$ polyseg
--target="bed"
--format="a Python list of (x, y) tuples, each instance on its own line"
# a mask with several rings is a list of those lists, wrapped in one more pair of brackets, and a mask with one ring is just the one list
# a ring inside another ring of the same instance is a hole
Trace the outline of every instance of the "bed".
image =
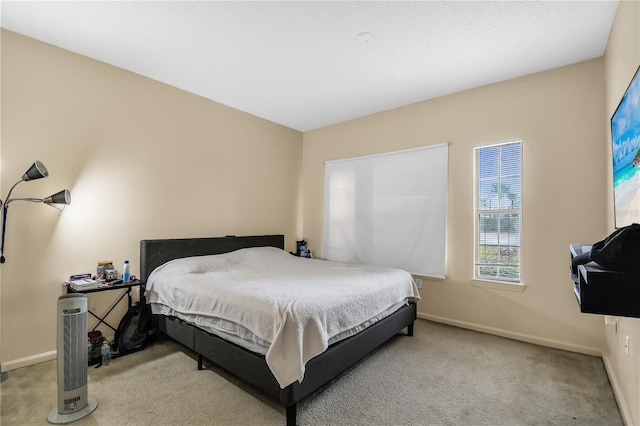
[[(141, 240), (140, 249), (141, 278), (147, 286), (142, 302), (152, 304), (156, 329), (184, 345), (198, 354), (198, 368), (203, 369), (204, 357), (286, 405), (286, 425), (295, 425), (297, 420), (297, 403), (338, 376), (388, 340), (405, 329), (408, 336), (413, 335), (413, 325), (416, 318), (416, 297), (407, 297), (406, 301), (390, 308), (363, 326), (345, 329), (343, 333), (338, 333), (325, 323), (326, 317), (338, 317), (338, 312), (322, 314), (323, 321), (311, 321), (321, 330), (330, 329), (331, 333), (313, 332), (309, 335), (322, 334), (326, 341), (322, 348), (307, 353), (307, 343), (308, 337), (294, 333), (283, 339), (280, 346), (277, 340), (261, 334), (262, 330), (256, 330), (256, 340), (248, 346), (241, 341), (230, 341), (227, 336), (209, 328), (208, 324), (189, 316), (181, 309), (162, 309), (165, 303), (156, 288), (162, 280), (175, 282), (176, 272), (186, 268), (198, 272), (192, 277), (209, 274), (211, 269), (227, 269), (245, 259), (266, 256), (268, 264), (281, 262), (297, 264), (313, 270), (316, 264), (303, 262), (326, 262), (297, 258), (284, 252), (284, 235), (265, 235), (261, 236)], [(302, 376), (297, 369), (279, 371), (278, 360), (287, 360), (284, 364), (292, 364), (287, 358), (296, 359), (302, 356)], [(245, 310), (255, 316), (263, 310), (256, 300), (241, 299), (252, 308)], [(183, 295), (190, 282), (178, 281), (171, 291)], [(266, 342), (264, 350), (250, 346), (264, 338)], [(294, 327), (290, 325), (273, 326), (279, 330)], [(302, 340), (292, 347), (286, 346), (296, 341), (296, 335)], [(308, 324), (301, 327), (308, 336)], [(201, 296), (186, 296), (199, 301)], [(285, 284), (289, 277), (279, 278)], [(296, 353), (298, 346), (302, 352)], [(366, 270), (370, 274), (376, 271)]]

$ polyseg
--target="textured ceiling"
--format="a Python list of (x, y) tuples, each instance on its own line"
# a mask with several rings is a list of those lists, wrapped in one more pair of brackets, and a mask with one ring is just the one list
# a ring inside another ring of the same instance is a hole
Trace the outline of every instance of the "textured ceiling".
[(486, 1), (298, 2), (138, 1), (122, 2), (100, 1), (1, 1), (0, 15), (2, 27), (151, 78), (298, 130), (304, 131), (463, 90), (603, 56), (618, 1)]

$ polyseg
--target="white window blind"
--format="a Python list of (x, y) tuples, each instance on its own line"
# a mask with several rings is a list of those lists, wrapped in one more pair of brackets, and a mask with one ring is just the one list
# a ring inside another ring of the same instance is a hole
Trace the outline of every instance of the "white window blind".
[(440, 278), (445, 276), (446, 201), (448, 168), (448, 143), (377, 155), (325, 162), (325, 201), (323, 258), (336, 261), (400, 268), (416, 275)]
[(518, 140), (499, 144), (475, 148), (475, 181), (476, 191), (475, 196), (476, 244), (475, 277), (480, 279), (521, 283), (521, 234), (522, 190), (521, 179), (522, 157), (522, 142)]

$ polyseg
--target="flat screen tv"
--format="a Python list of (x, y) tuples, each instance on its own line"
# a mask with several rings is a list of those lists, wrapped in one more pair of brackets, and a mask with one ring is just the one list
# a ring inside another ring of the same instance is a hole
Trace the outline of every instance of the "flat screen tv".
[(640, 66), (634, 76), (611, 119), (612, 152), (613, 168), (615, 227), (619, 228), (634, 223), (640, 223)]

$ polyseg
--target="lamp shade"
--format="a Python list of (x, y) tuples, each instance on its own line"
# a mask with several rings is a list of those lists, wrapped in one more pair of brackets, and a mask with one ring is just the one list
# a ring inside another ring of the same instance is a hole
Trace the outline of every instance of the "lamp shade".
[(70, 190), (66, 189), (43, 199), (43, 202), (47, 204), (56, 204), (69, 205), (71, 201)]
[(48, 176), (48, 172), (45, 166), (39, 161), (35, 161), (34, 163), (23, 176), (21, 180), (26, 181), (33, 180), (43, 178)]

